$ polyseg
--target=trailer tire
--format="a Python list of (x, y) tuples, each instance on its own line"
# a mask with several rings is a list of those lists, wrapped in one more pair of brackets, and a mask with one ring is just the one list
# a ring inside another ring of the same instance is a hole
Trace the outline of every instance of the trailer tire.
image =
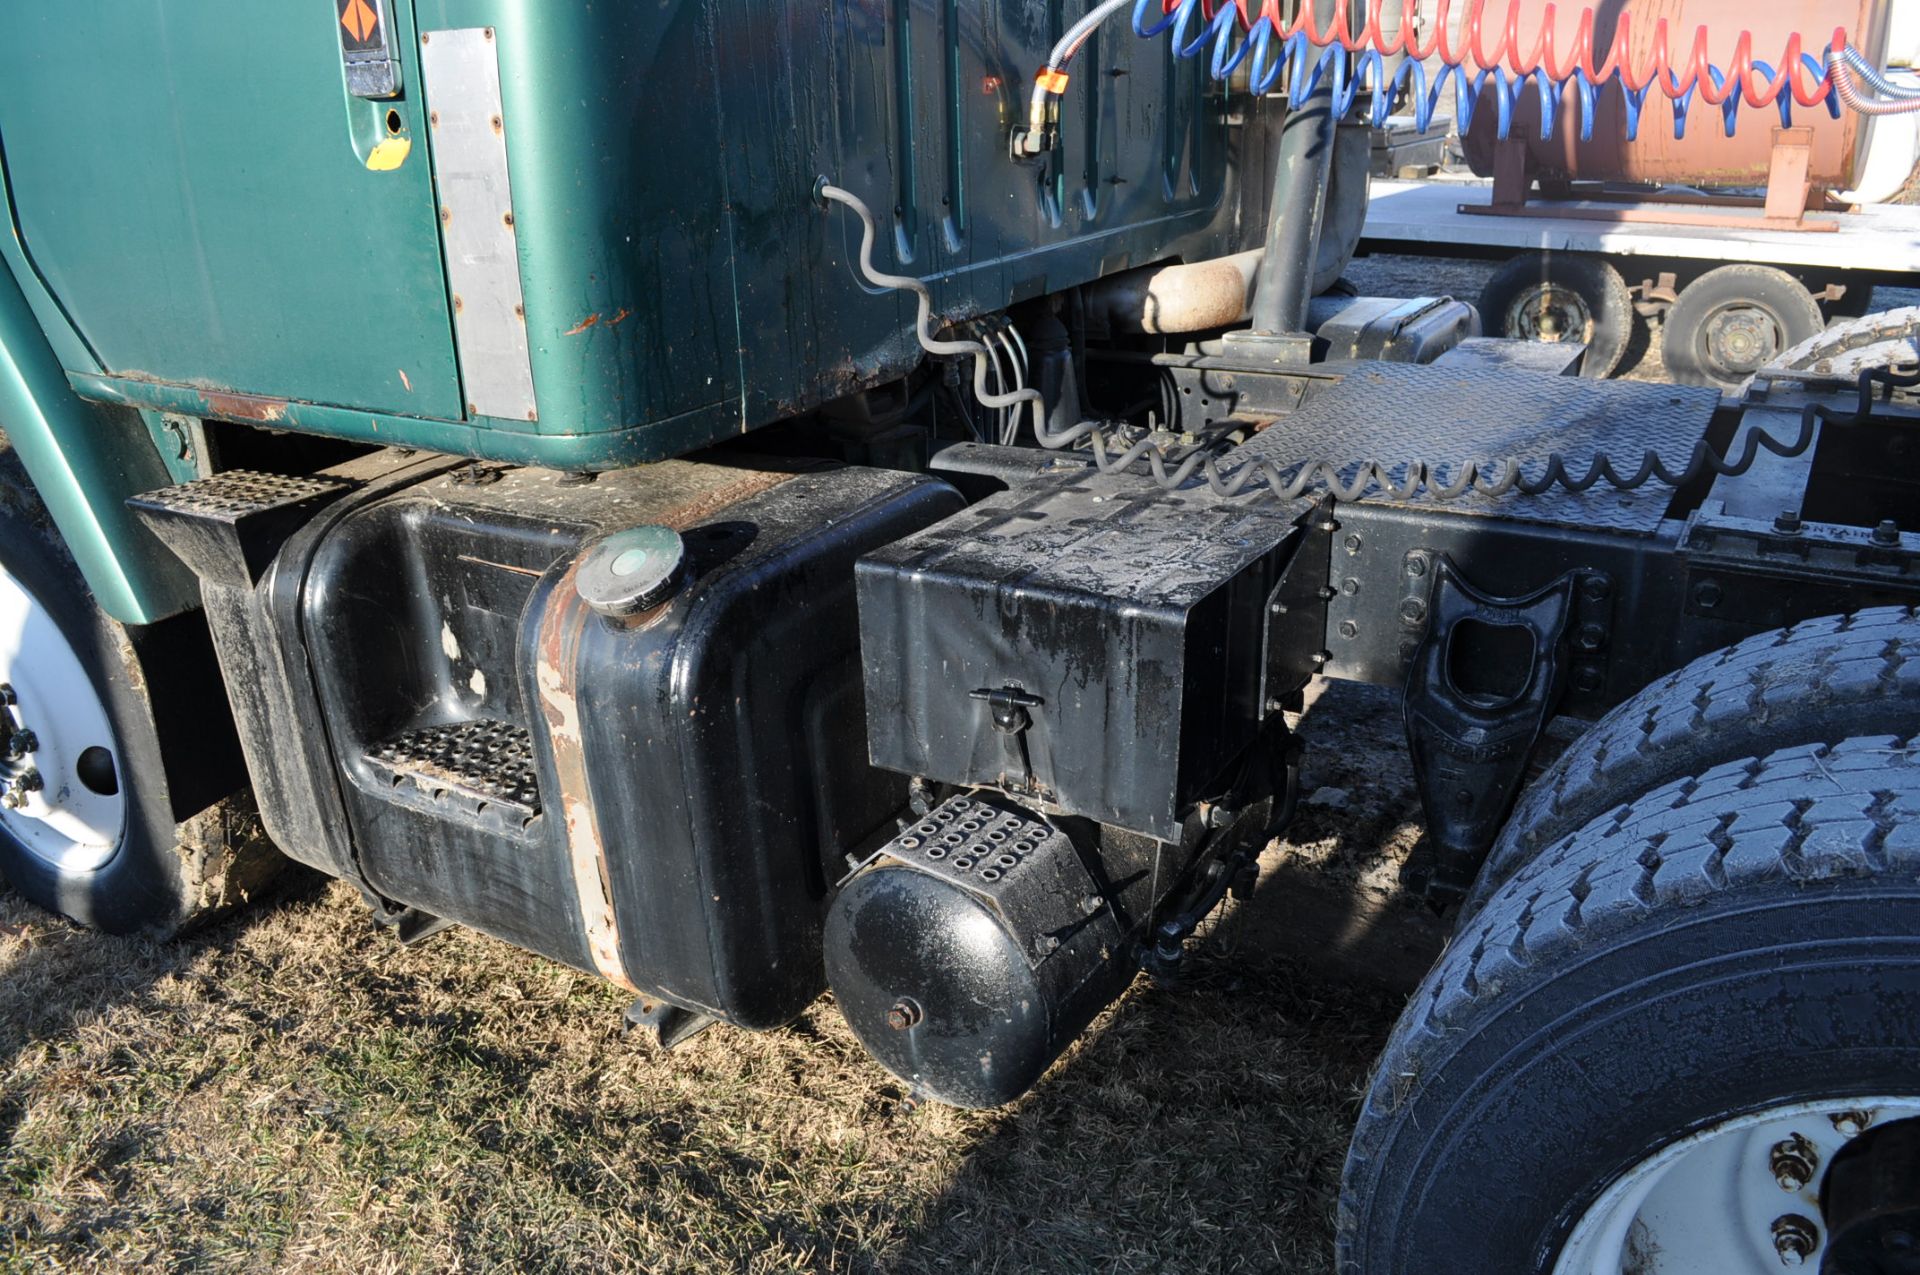
[(1603, 812), (1683, 777), (1781, 746), (1838, 742), (1856, 734), (1920, 734), (1920, 612), (1909, 605), (1817, 619), (1759, 635), (1703, 656), (1618, 705), (1579, 738), (1523, 793), (1475, 881), (1462, 913), (1468, 916), (1534, 855)]
[(1557, 343), (1568, 340), (1583, 341), (1588, 346), (1581, 375), (1598, 380), (1610, 376), (1619, 366), (1634, 335), (1636, 318), (1629, 291), (1619, 271), (1603, 258), (1532, 251), (1509, 260), (1497, 269), (1483, 289), (1480, 301), (1482, 318), (1495, 335), (1511, 339)]
[[(213, 659), (198, 612), (136, 630), (113, 621), (96, 606), (75, 563), (9, 453), (0, 452), (0, 648), (0, 683), (20, 682), (7, 726), (35, 732), (40, 751), (0, 761), (0, 791), (32, 769), (42, 787), (22, 809), (0, 808), (0, 878), (38, 906), (107, 933), (169, 938), (270, 889), (286, 864), (266, 836), (247, 793), (194, 792), (194, 771), (166, 765), (161, 716), (155, 702), (159, 679), (177, 676), (184, 664)], [(223, 698), (190, 724), (202, 750), (200, 776), (216, 771), (224, 749), (215, 723), (228, 711)]]
[(1755, 373), (1794, 346), (1817, 335), (1826, 327), (1818, 304), (1802, 283), (1779, 269), (1749, 264), (1734, 264), (1713, 269), (1683, 288), (1665, 319), (1663, 353), (1669, 375), (1679, 383), (1713, 386), (1735, 392)]
[[(1920, 751), (1886, 737), (1791, 749), (1710, 770), (1642, 805), (1595, 819), (1525, 866), (1460, 929), (1403, 1014), (1377, 1067), (1347, 1159), (1339, 1207), (1338, 1270), (1345, 1275), (1392, 1271), (1590, 1272), (1629, 1269), (1638, 1225), (1643, 1252), (1674, 1243), (1704, 1244), (1717, 1260), (1675, 1266), (1740, 1274), (1778, 1269), (1787, 1255), (1774, 1214), (1821, 1219), (1818, 1176), (1791, 1193), (1768, 1172), (1768, 1149), (1803, 1125), (1830, 1160), (1851, 1126), (1920, 1116), (1920, 860)], [(1735, 1190), (1761, 1210), (1692, 1208), (1690, 1191)], [(1744, 1138), (1716, 1149), (1730, 1157), (1716, 1176), (1692, 1155), (1717, 1138)], [(1671, 1223), (1648, 1211), (1661, 1206), (1686, 1215)]]
[[(1790, 379), (1843, 391), (1854, 389), (1862, 372), (1885, 368), (1910, 369), (1917, 359), (1916, 341), (1920, 339), (1920, 307), (1909, 306), (1845, 319), (1784, 352), (1763, 371), (1773, 379)], [(1897, 402), (1912, 404), (1916, 397), (1913, 387), (1889, 386), (1879, 391)]]

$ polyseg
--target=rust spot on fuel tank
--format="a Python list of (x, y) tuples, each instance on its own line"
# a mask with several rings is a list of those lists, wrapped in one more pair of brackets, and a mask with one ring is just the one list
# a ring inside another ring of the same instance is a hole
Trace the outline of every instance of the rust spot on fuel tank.
[(632, 312), (628, 309), (622, 307), (610, 320), (608, 326), (610, 327), (617, 326), (631, 316)]
[(561, 799), (569, 861), (589, 955), (601, 976), (620, 986), (637, 991), (626, 975), (603, 845), (591, 802), (577, 688), (573, 677), (581, 637), (594, 616), (575, 588), (579, 564), (576, 560), (551, 592), (536, 644), (536, 679), (541, 711), (547, 723)]
[(763, 471), (744, 471), (738, 481), (725, 484), (668, 510), (655, 520), (661, 525), (682, 530), (744, 500), (772, 489), (792, 479), (795, 474)]
[[(595, 970), (612, 983), (635, 990), (625, 970), (620, 930), (608, 870), (608, 852), (592, 802), (577, 676), (581, 644), (591, 626), (603, 623), (579, 595), (576, 582), (580, 563), (576, 558), (548, 595), (535, 643), (535, 680), (540, 712), (548, 730), (563, 819), (570, 872), (583, 923), (585, 943)], [(794, 479), (795, 473), (743, 470), (707, 490), (647, 518), (681, 531), (722, 511)], [(669, 603), (648, 614), (656, 619)], [(634, 618), (643, 625), (648, 616)]]
[(584, 333), (598, 324), (600, 320), (600, 315), (596, 313), (588, 316), (575, 327), (567, 331), (562, 335), (569, 336), (576, 336)]

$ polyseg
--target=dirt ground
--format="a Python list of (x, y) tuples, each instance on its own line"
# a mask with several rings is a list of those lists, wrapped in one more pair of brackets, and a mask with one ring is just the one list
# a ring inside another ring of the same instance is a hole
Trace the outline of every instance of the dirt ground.
[[(1261, 890), (1211, 925), (1177, 987), (1141, 980), (1026, 1100), (985, 1114), (903, 1104), (901, 1087), (863, 1054), (827, 999), (786, 1030), (760, 1035), (716, 1029), (663, 1057), (620, 1031), (623, 996), (597, 981), (465, 931), (407, 950), (372, 924), (350, 889), (321, 884), (170, 947), (87, 934), (0, 892), (0, 1270), (335, 1271), (1326, 1271), (1344, 1141), (1372, 1060), (1404, 997), (1387, 984), (1417, 968), (1432, 926), (1390, 891), (1397, 860), (1418, 832), (1392, 697), (1349, 686), (1323, 698), (1307, 713), (1311, 801), (1290, 840), (1269, 852)], [(1331, 934), (1327, 956), (1379, 963), (1356, 971), (1301, 961), (1270, 936), (1299, 906), (1287, 882), (1316, 879), (1314, 888), (1358, 891), (1387, 921)]]

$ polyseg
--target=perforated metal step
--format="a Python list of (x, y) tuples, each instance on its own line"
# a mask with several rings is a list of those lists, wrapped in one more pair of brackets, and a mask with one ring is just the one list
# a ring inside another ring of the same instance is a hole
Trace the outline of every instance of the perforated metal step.
[(294, 507), (345, 492), (352, 485), (339, 480), (266, 474), (244, 470), (236, 470), (147, 493), (135, 498), (139, 506), (156, 511), (228, 522), (278, 509)]
[(874, 859), (891, 859), (962, 887), (1000, 912), (1012, 933), (1020, 935), (1029, 965), (1038, 965), (1075, 935), (1091, 927), (1109, 943), (1118, 943), (1123, 935), (1110, 903), (1105, 899), (1067, 834), (1004, 799), (981, 793), (955, 795), (901, 833), (875, 854)]
[(978, 797), (963, 796), (950, 799), (890, 842), (883, 852), (915, 863), (933, 873), (992, 893), (991, 887), (1004, 880), (1028, 858), (1061, 834), (1050, 826), (1015, 807), (992, 804)]
[(367, 756), (369, 766), (395, 788), (405, 786), (437, 800), (455, 799), (479, 808), (492, 807), (529, 819), (541, 810), (529, 730), (507, 722), (482, 720), (415, 730), (376, 745)]

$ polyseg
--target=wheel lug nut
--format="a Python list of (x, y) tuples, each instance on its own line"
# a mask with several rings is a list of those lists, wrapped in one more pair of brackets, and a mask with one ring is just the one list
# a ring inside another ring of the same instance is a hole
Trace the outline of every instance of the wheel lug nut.
[(1819, 1162), (1817, 1149), (1802, 1135), (1797, 1133), (1774, 1145), (1770, 1153), (1770, 1168), (1779, 1186), (1785, 1191), (1800, 1191), (1812, 1181)]
[(1849, 1110), (1832, 1114), (1830, 1120), (1836, 1131), (1847, 1137), (1854, 1137), (1863, 1132), (1872, 1122), (1871, 1114), (1858, 1110)]
[(1801, 1215), (1789, 1214), (1776, 1218), (1771, 1227), (1775, 1249), (1783, 1265), (1794, 1267), (1802, 1266), (1818, 1247), (1820, 1233), (1815, 1223)]
[(19, 809), (25, 806), (27, 798), (30, 794), (42, 791), (44, 787), (44, 779), (36, 769), (28, 769), (14, 778), (0, 799), (8, 808)]

